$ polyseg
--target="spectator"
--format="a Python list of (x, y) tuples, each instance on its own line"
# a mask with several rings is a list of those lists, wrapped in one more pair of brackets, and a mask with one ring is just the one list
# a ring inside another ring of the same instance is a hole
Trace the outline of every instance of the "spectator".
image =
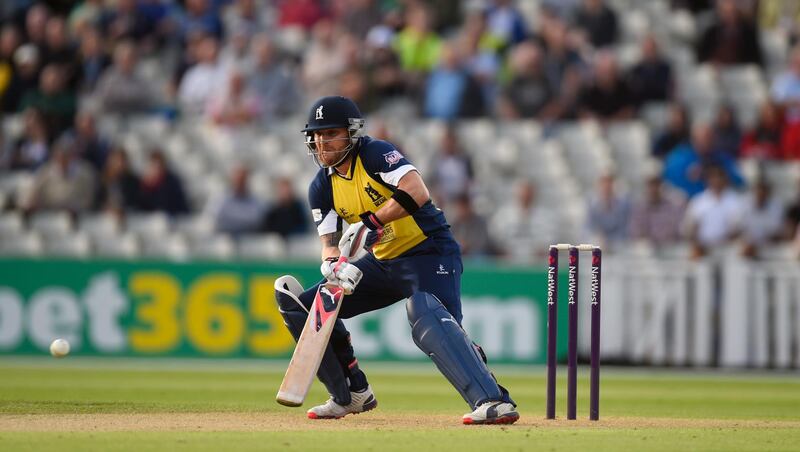
[(247, 87), (247, 81), (241, 72), (234, 69), (229, 74), (226, 87), (220, 90), (210, 98), (207, 108), (207, 115), (214, 124), (231, 129), (236, 129), (253, 124), (260, 114), (261, 99)]
[(470, 118), (485, 115), (485, 107), (480, 86), (466, 71), (458, 49), (450, 43), (442, 45), (441, 53), (442, 57), (440, 66), (429, 75), (427, 82), (424, 101), (424, 114), (428, 117), (446, 120), (452, 120), (458, 118)]
[(176, 10), (178, 13), (174, 19), (178, 26), (178, 30), (179, 36), (182, 42), (187, 42), (190, 36), (194, 35), (209, 36), (213, 37), (216, 41), (220, 41), (223, 36), (223, 27), (217, 10), (210, 0), (185, 0), (185, 11)]
[(350, 0), (339, 21), (344, 28), (355, 35), (360, 41), (365, 39), (370, 29), (382, 22), (382, 16), (380, 6), (376, 0)]
[(275, 181), (275, 202), (268, 209), (264, 219), (264, 231), (279, 234), (286, 239), (292, 236), (304, 233), (308, 231), (308, 221), (307, 208), (304, 202), (296, 195), (290, 178), (282, 177)]
[(102, 40), (103, 38), (98, 29), (94, 28), (86, 28), (81, 35), (80, 45), (78, 53), (78, 67), (77, 71), (78, 87), (81, 93), (90, 93), (95, 90), (102, 75), (111, 62), (109, 57), (105, 51)]
[(644, 104), (648, 102), (663, 102), (672, 99), (673, 83), (672, 70), (670, 64), (661, 54), (656, 40), (653, 35), (648, 35), (642, 42), (641, 48), (642, 58), (631, 70), (629, 76), (631, 89), (638, 105)]
[(406, 90), (406, 81), (398, 58), (391, 47), (391, 43), (394, 38), (393, 32), (385, 26), (379, 26), (372, 29), (367, 37), (366, 44), (367, 44), (363, 66), (372, 87), (377, 97), (384, 100), (405, 94)]
[(39, 75), (39, 52), (37, 48), (30, 44), (23, 44), (14, 53), (12, 78), (9, 86), (3, 95), (2, 100), (2, 107), (4, 112), (9, 113), (16, 113), (22, 111), (21, 102), (23, 97), (27, 94), (36, 90), (38, 85)]
[(787, 206), (784, 213), (784, 219), (783, 238), (787, 240), (793, 240), (800, 237), (797, 233), (800, 227), (800, 182), (797, 185), (797, 193), (794, 199)]
[(57, 16), (53, 16), (48, 20), (46, 29), (45, 42), (42, 59), (49, 64), (56, 64), (60, 66), (62, 74), (65, 80), (65, 84), (71, 89), (75, 88), (77, 80), (76, 53), (71, 44), (64, 18)]
[(261, 118), (264, 123), (268, 124), (277, 119), (283, 118), (295, 112), (300, 98), (300, 89), (290, 68), (285, 64), (278, 60), (273, 42), (266, 34), (258, 34), (253, 38), (251, 46), (252, 62), (252, 68), (249, 74), (249, 87), (260, 100)]
[(663, 159), (674, 149), (678, 146), (689, 143), (689, 128), (690, 121), (688, 116), (688, 112), (685, 106), (674, 102), (670, 107), (667, 128), (658, 135), (653, 144), (653, 148), (652, 152), (653, 156)]
[(306, 31), (310, 30), (314, 26), (325, 17), (325, 13), (318, 0), (280, 0), (278, 10), (278, 24), (281, 28), (294, 27), (298, 27)]
[(104, 12), (104, 0), (84, 0), (76, 5), (71, 11), (67, 18), (68, 29), (73, 36), (82, 36), (87, 30), (95, 28), (101, 25)]
[(726, 169), (720, 166), (710, 166), (706, 172), (707, 188), (689, 202), (685, 219), (685, 225), (692, 249), (691, 254), (695, 259), (708, 255), (710, 249), (726, 245), (732, 242), (741, 231), (743, 204), (741, 196), (729, 187)]
[(726, 173), (726, 184), (730, 179), (735, 187), (744, 187), (744, 180), (740, 174), (735, 162), (729, 155), (713, 148), (713, 130), (708, 124), (698, 123), (693, 127), (691, 143), (678, 146), (666, 157), (664, 175), (667, 182), (686, 193), (687, 197), (692, 197), (705, 190), (706, 171), (713, 166), (718, 166), (724, 169)]
[(76, 96), (66, 88), (64, 74), (60, 66), (53, 64), (48, 64), (42, 71), (38, 90), (27, 92), (22, 99), (22, 109), (35, 108), (42, 112), (48, 130), (55, 136), (59, 135), (73, 123), (76, 107)]
[(517, 45), (525, 39), (527, 35), (527, 28), (524, 17), (514, 4), (513, 0), (492, 0), (490, 6), (486, 12), (486, 18), (488, 29), (491, 34), (502, 42), (505, 48), (511, 47)]
[(683, 219), (684, 209), (684, 201), (674, 194), (666, 191), (660, 175), (654, 175), (647, 178), (644, 195), (632, 205), (629, 227), (630, 238), (636, 240), (643, 240), (658, 248), (678, 241), (680, 237), (680, 226)]
[(137, 210), (141, 207), (139, 197), (141, 182), (138, 177), (131, 168), (125, 149), (121, 147), (116, 147), (109, 154), (102, 171), (95, 199), (95, 205), (98, 209), (112, 213), (119, 217), (128, 211)]
[(76, 155), (91, 164), (96, 171), (101, 171), (105, 166), (110, 149), (110, 145), (108, 141), (100, 135), (97, 129), (94, 115), (87, 111), (81, 111), (76, 116), (74, 128), (70, 133), (75, 143), (75, 147)]
[(716, 13), (710, 26), (703, 32), (697, 49), (698, 61), (712, 63), (716, 65), (730, 65), (751, 63), (761, 65), (763, 61), (761, 49), (756, 28), (752, 21), (744, 17), (739, 10), (735, 0), (717, 0), (716, 5)]
[(524, 118), (553, 119), (559, 116), (562, 107), (556, 98), (556, 93), (550, 83), (544, 71), (542, 50), (535, 44), (530, 42), (524, 42), (513, 48), (509, 58), (510, 80), (503, 90), (498, 105), (498, 113), (500, 117), (508, 119)]
[(231, 69), (240, 68), (246, 65), (249, 61), (249, 51), (251, 36), (241, 30), (238, 30), (228, 33), (228, 37), (220, 53), (219, 60), (219, 64), (226, 69)]
[(337, 91), (339, 94), (352, 100), (357, 103), (362, 113), (370, 113), (377, 107), (380, 100), (375, 94), (370, 85), (364, 72), (358, 68), (352, 67), (340, 75), (339, 82), (339, 87)]
[(129, 41), (123, 41), (118, 44), (114, 50), (114, 63), (99, 79), (96, 94), (101, 105), (102, 110), (106, 113), (127, 115), (126, 114), (144, 113), (154, 106), (155, 100), (149, 83), (136, 73), (137, 55), (135, 44)]
[(338, 78), (346, 68), (345, 48), (346, 43), (344, 38), (333, 21), (325, 19), (318, 22), (313, 29), (311, 42), (308, 46), (303, 60), (302, 79), (310, 97), (316, 97), (326, 95), (336, 91), (339, 82)]
[(454, 210), (454, 215), (451, 230), (456, 240), (460, 245), (462, 256), (469, 258), (481, 258), (490, 257), (496, 254), (496, 248), (490, 236), (486, 219), (474, 211), (469, 194), (462, 194), (455, 199)]
[(158, 149), (151, 152), (146, 170), (142, 177), (139, 197), (142, 210), (147, 211), (158, 211), (166, 213), (172, 216), (189, 212), (189, 205), (180, 179), (168, 166), (164, 154)]
[[(542, 15), (541, 36), (545, 53), (544, 62), (544, 70), (550, 85), (558, 97), (561, 105), (566, 106), (572, 106), (580, 93), (584, 69), (584, 64), (580, 56), (571, 46), (568, 41), (568, 30), (566, 24), (560, 19), (554, 16)], [(572, 112), (564, 111), (561, 116), (570, 116)]]
[(178, 90), (178, 100), (183, 112), (190, 116), (203, 113), (211, 94), (220, 86), (224, 86), (227, 75), (225, 69), (218, 61), (218, 42), (213, 36), (206, 36), (200, 39), (197, 49), (197, 64), (188, 69), (180, 83)]
[(592, 117), (604, 120), (616, 120), (629, 119), (634, 114), (634, 99), (630, 89), (625, 81), (618, 74), (616, 59), (611, 52), (603, 51), (597, 54), (595, 58), (593, 79), (589, 86), (585, 87), (580, 97), (578, 109), (580, 115), (584, 117)]
[(464, 60), (464, 65), (467, 72), (479, 82), (482, 88), (486, 105), (494, 105), (497, 92), (497, 80), (500, 70), (501, 62), (496, 50), (501, 47), (492, 36), (486, 32), (486, 23), (483, 13), (473, 13), (468, 15), (458, 38), (458, 45)]
[(35, 46), (41, 56), (46, 45), (46, 34), (47, 22), (50, 17), (50, 9), (43, 3), (34, 3), (27, 11), (25, 18), (25, 41)]
[(564, 236), (561, 230), (562, 225), (553, 213), (538, 205), (536, 197), (536, 188), (530, 181), (524, 180), (517, 183), (514, 200), (500, 207), (493, 216), (490, 223), (490, 229), (497, 240), (504, 255), (508, 255), (513, 259), (528, 262), (533, 258), (544, 254), (550, 244), (558, 242)]
[(740, 156), (744, 158), (769, 159), (770, 160), (780, 159), (784, 157), (784, 151), (781, 142), (783, 130), (783, 123), (776, 105), (767, 100), (760, 108), (757, 122), (755, 128), (744, 135), (741, 146)]
[(438, 151), (434, 157), (432, 164), (432, 179), (431, 188), (437, 201), (437, 205), (441, 207), (447, 206), (452, 201), (464, 195), (469, 194), (469, 190), (474, 177), (473, 165), (469, 156), (465, 153), (456, 133), (454, 126), (450, 125), (445, 128)]
[(270, 3), (256, 0), (234, 0), (231, 6), (226, 9), (223, 15), (224, 30), (230, 35), (243, 35), (250, 39), (255, 35), (263, 30), (273, 29), (273, 25), (271, 22), (274, 12)]
[(771, 95), (772, 99), (777, 105), (785, 110), (786, 120), (790, 123), (795, 123), (800, 122), (800, 44), (796, 44), (792, 49), (788, 58), (788, 65), (787, 69), (776, 76), (771, 87)]
[(790, 159), (800, 159), (800, 43), (791, 50), (788, 69), (777, 76), (772, 85), (772, 99), (783, 109), (785, 121), (782, 140), (782, 150), (783, 158)]
[(613, 10), (606, 5), (604, 0), (584, 0), (582, 4), (578, 9), (576, 13), (575, 22), (576, 26), (584, 31), (593, 47), (599, 49), (613, 45), (617, 41), (618, 32), (617, 17)]
[(216, 231), (237, 236), (244, 234), (258, 232), (261, 228), (265, 210), (263, 202), (252, 195), (248, 189), (249, 177), (249, 170), (243, 166), (236, 166), (231, 173), (229, 193), (220, 200), (211, 201), (209, 210), (214, 222)]
[(140, 42), (148, 36), (153, 30), (155, 24), (149, 21), (137, 4), (137, 0), (117, 0), (113, 7), (106, 9), (102, 15), (100, 25), (104, 35), (111, 43), (115, 45), (122, 41), (129, 41)]
[(729, 155), (734, 159), (738, 157), (738, 152), (741, 145), (741, 131), (737, 122), (733, 108), (729, 105), (724, 105), (718, 110), (714, 125), (714, 139), (713, 148)]
[(587, 227), (593, 241), (600, 243), (605, 247), (613, 248), (628, 237), (629, 224), (631, 212), (631, 204), (628, 197), (616, 193), (616, 180), (614, 174), (606, 173), (599, 178), (596, 193), (590, 196), (588, 207)]
[(764, 180), (760, 180), (753, 185), (752, 193), (744, 201), (742, 215), (742, 255), (751, 258), (757, 257), (760, 251), (764, 246), (777, 240), (781, 232), (783, 217), (783, 207), (779, 199), (773, 196), (770, 184)]
[(72, 213), (78, 213), (88, 211), (92, 206), (94, 198), (95, 184), (95, 176), (90, 165), (84, 162), (76, 155), (71, 138), (62, 136), (53, 146), (54, 150), (52, 159), (45, 165), (38, 170), (35, 176), (31, 197), (24, 206), (26, 211), (39, 210), (66, 210)]
[(21, 36), (18, 30), (14, 25), (7, 24), (0, 27), (0, 100), (5, 99), (10, 89), (13, 89), (13, 84), (15, 76), (14, 59), (14, 54), (21, 44)]
[(2, 167), (13, 170), (36, 170), (48, 160), (50, 152), (50, 136), (42, 115), (38, 110), (32, 108), (27, 110), (23, 113), (24, 123), (24, 128), (22, 132), (22, 136), (15, 142), (10, 150), (8, 155), (4, 156)]
[(421, 4), (411, 4), (406, 13), (406, 26), (397, 34), (394, 44), (394, 48), (399, 57), (402, 68), (411, 74), (429, 72), (435, 67), (440, 58), (442, 43), (441, 38), (432, 30), (432, 19), (430, 10)]

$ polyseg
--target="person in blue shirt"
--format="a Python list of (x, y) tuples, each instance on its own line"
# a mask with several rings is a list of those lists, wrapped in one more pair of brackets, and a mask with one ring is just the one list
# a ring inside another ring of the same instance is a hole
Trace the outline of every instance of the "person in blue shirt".
[[(486, 365), (482, 349), (471, 341), (461, 326), (460, 278), (463, 270), (459, 247), (442, 212), (431, 202), (429, 192), (419, 172), (392, 144), (363, 135), (364, 120), (356, 104), (344, 97), (332, 96), (319, 99), (312, 106), (305, 132), (308, 151), (320, 168), (309, 189), (309, 204), (322, 244), (322, 281), (305, 290), (288, 274), (275, 281), (276, 299), (285, 322), (295, 339), (299, 338), (319, 284), (332, 283), (340, 285), (346, 294), (318, 375), (332, 397), (326, 402), (307, 411), (310, 419), (330, 419), (374, 409), (378, 402), (355, 357), (349, 334), (341, 320), (385, 307), (405, 299), (414, 342), (436, 365), (473, 410), (461, 417), (464, 424), (514, 423), (520, 417), (508, 391), (498, 384)], [(364, 247), (370, 251), (351, 262), (340, 260), (340, 244), (344, 221), (351, 225), (344, 237), (356, 228), (368, 229)]]
[(734, 187), (740, 188), (745, 185), (744, 180), (736, 165), (735, 160), (728, 154), (720, 150), (714, 149), (713, 142), (713, 130), (709, 124), (700, 123), (693, 126), (691, 143), (686, 143), (678, 146), (667, 155), (664, 165), (664, 179), (673, 186), (681, 190), (690, 198), (700, 193), (706, 188), (705, 179), (706, 170), (710, 167), (717, 166), (723, 168)]

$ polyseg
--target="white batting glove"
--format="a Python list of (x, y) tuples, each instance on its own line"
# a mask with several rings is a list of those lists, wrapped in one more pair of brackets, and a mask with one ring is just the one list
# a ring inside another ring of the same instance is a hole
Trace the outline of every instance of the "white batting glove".
[[(339, 257), (329, 257), (324, 260), (321, 265), (320, 270), (323, 276), (329, 283), (336, 284), (338, 283), (335, 273), (335, 268), (339, 263)], [(346, 258), (344, 258), (344, 262), (346, 262)]]
[(340, 254), (347, 257), (351, 260), (357, 260), (369, 253), (364, 247), (366, 236), (369, 231), (363, 223), (360, 221), (349, 226), (345, 231), (339, 242), (339, 246)]
[(344, 262), (339, 264), (335, 272), (336, 277), (339, 285), (343, 290), (346, 295), (351, 295), (363, 277), (363, 272), (356, 266), (347, 262)]

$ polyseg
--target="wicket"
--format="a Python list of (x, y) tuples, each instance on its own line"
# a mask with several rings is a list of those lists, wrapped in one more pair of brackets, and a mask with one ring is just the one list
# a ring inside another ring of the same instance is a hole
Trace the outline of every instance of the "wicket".
[(549, 257), (547, 299), (548, 303), (547, 340), (547, 394), (546, 415), (547, 419), (555, 419), (557, 348), (558, 267), (559, 250), (568, 250), (569, 261), (568, 274), (568, 347), (567, 400), (567, 420), (576, 420), (577, 382), (578, 299), (579, 251), (590, 251), (592, 256), (591, 271), (591, 289), (590, 300), (591, 304), (590, 399), (590, 420), (599, 420), (599, 362), (601, 279), (602, 252), (600, 247), (587, 244), (574, 245), (566, 244), (550, 245)]

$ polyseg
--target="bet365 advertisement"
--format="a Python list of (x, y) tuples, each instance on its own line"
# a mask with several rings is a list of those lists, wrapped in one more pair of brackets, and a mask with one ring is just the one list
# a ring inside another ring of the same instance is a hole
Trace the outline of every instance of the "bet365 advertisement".
[[(283, 358), (291, 356), (295, 343), (286, 330), (275, 303), (273, 282), (284, 273), (294, 275), (305, 287), (319, 280), (318, 266), (312, 264), (210, 263), (185, 263), (102, 261), (67, 261), (2, 259), (0, 263), (0, 354), (45, 354), (52, 340), (61, 336), (70, 342), (72, 355), (256, 358)], [(473, 339), (481, 344), (493, 362), (518, 363), (544, 363), (546, 332), (546, 269), (525, 269), (474, 267), (468, 265), (462, 278), (463, 326)], [(386, 309), (346, 320), (358, 358), (394, 361), (427, 359), (413, 344), (402, 300)]]

